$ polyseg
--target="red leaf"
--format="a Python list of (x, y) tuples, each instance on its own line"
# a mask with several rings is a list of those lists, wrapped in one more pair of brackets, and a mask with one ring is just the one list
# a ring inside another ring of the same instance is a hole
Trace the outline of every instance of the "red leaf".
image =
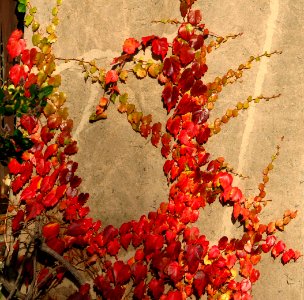
[(134, 283), (135, 285), (141, 282), (146, 278), (147, 274), (147, 270), (148, 270), (146, 265), (140, 262), (138, 262), (134, 264), (131, 269), (132, 273), (132, 275), (134, 278)]
[(210, 131), (209, 127), (201, 127), (201, 128), (197, 136), (196, 137), (197, 142), (201, 145), (207, 142), (207, 141), (210, 136), (211, 131)]
[(81, 184), (82, 180), (80, 177), (76, 176), (74, 176), (70, 182), (70, 184), (71, 188), (75, 188), (79, 186)]
[(125, 284), (130, 280), (131, 274), (131, 270), (129, 265), (127, 264), (125, 264), (121, 261), (116, 261), (113, 266), (113, 272), (116, 284), (121, 285)]
[(252, 286), (252, 285), (249, 279), (243, 279), (241, 282), (241, 290), (243, 293), (248, 291), (251, 290)]
[(290, 260), (295, 258), (295, 254), (294, 250), (290, 249), (286, 251), (285, 251), (282, 256), (282, 262), (284, 265), (288, 263), (289, 261), (290, 263)]
[(137, 249), (135, 253), (134, 257), (136, 261), (140, 261), (144, 259), (145, 255), (143, 249)]
[(276, 243), (271, 252), (273, 257), (275, 258), (281, 254), (282, 254), (286, 247), (285, 243), (284, 242), (280, 240), (280, 241)]
[(195, 61), (192, 65), (191, 67), (193, 74), (195, 78), (195, 79), (199, 79), (204, 75), (208, 68), (207, 67), (205, 64), (201, 64)]
[(120, 64), (124, 62), (129, 58), (130, 58), (130, 55), (128, 54), (124, 54), (118, 57), (115, 57), (111, 63), (111, 65)]
[(33, 134), (33, 133), (37, 132), (38, 128), (38, 121), (36, 117), (29, 115), (22, 115), (22, 117), (20, 119), (21, 126), (28, 131), (29, 134)]
[[(208, 109), (204, 108), (203, 109), (199, 109), (192, 112), (192, 120), (195, 124), (199, 124), (199, 125), (204, 123), (208, 120), (209, 116), (209, 113)], [(205, 129), (204, 126), (203, 129)]]
[(162, 124), (158, 122), (158, 123), (153, 124), (152, 128), (152, 132), (151, 143), (156, 147), (157, 147), (160, 140), (160, 133)]
[(59, 173), (59, 169), (57, 169), (49, 176), (45, 176), (42, 181), (40, 189), (42, 193), (46, 193), (53, 188), (54, 185)]
[(47, 284), (50, 279), (52, 278), (52, 274), (50, 272), (48, 268), (43, 268), (39, 273), (37, 277), (37, 283), (39, 288), (41, 288), (46, 284)]
[(55, 251), (60, 254), (62, 254), (65, 248), (65, 242), (62, 240), (54, 237), (54, 238), (51, 239), (46, 242), (46, 243), (49, 247)]
[(166, 272), (170, 278), (175, 284), (180, 281), (182, 280), (183, 276), (183, 268), (179, 265), (177, 261), (174, 261), (170, 263), (166, 266)]
[(169, 175), (168, 174), (170, 171), (174, 162), (173, 160), (166, 160), (165, 164), (164, 164), (163, 168), (165, 175)]
[(162, 97), (168, 113), (169, 113), (172, 108), (174, 108), (178, 100), (179, 96), (179, 88), (176, 86), (172, 86), (172, 84), (170, 82), (166, 84), (162, 93)]
[(77, 153), (78, 151), (77, 141), (73, 141), (67, 145), (64, 150), (64, 153), (67, 155), (72, 155)]
[(196, 25), (200, 23), (202, 19), (202, 15), (200, 10), (190, 10), (187, 16), (187, 18), (188, 22), (192, 24), (192, 25)]
[(111, 83), (115, 83), (117, 82), (119, 77), (118, 76), (117, 72), (115, 70), (111, 70), (106, 73), (105, 83), (107, 84)]
[(166, 133), (164, 133), (161, 138), (162, 143), (163, 145), (161, 150), (161, 154), (166, 158), (167, 158), (171, 151), (170, 144), (170, 143), (172, 136), (170, 134)]
[(179, 74), (181, 66), (180, 67), (180, 63), (177, 57), (172, 56), (170, 57), (165, 59), (164, 62), (163, 73), (168, 77), (172, 78), (172, 81), (175, 82)]
[(148, 43), (156, 38), (158, 38), (157, 36), (153, 35), (150, 36), (142, 37), (142, 43), (144, 47), (146, 47)]
[(58, 198), (60, 200), (63, 196), (67, 189), (66, 185), (60, 185), (62, 186), (58, 186), (56, 190), (56, 198)]
[[(168, 246), (166, 249), (166, 251), (170, 257), (171, 258), (175, 260), (177, 259), (180, 253), (181, 247), (181, 242), (173, 240)], [(165, 233), (169, 233), (169, 231), (168, 231)], [(168, 234), (167, 235), (168, 237)]]
[(181, 130), (179, 135), (178, 138), (181, 144), (184, 145), (188, 146), (190, 145), (190, 141), (191, 139), (188, 134), (186, 130), (182, 129), (184, 130)]
[(195, 56), (195, 54), (192, 48), (187, 44), (183, 44), (180, 49), (179, 54), (180, 60), (183, 66), (185, 66), (192, 62)]
[(250, 275), (250, 279), (251, 283), (254, 283), (259, 279), (260, 275), (260, 274), (259, 270), (253, 269)]
[(191, 89), (191, 95), (194, 97), (198, 97), (204, 95), (207, 91), (207, 86), (203, 84), (204, 83), (200, 80), (196, 80)]
[(12, 158), (9, 163), (8, 165), (9, 171), (12, 174), (16, 175), (20, 173), (22, 169), (22, 165), (14, 158)]
[(42, 127), (40, 135), (41, 135), (41, 137), (42, 141), (46, 144), (54, 137), (54, 133), (50, 131), (49, 127), (46, 125)]
[(62, 123), (62, 117), (55, 113), (55, 114), (50, 115), (47, 120), (47, 125), (49, 128), (50, 129), (58, 129), (59, 127)]
[(128, 223), (123, 223), (120, 228), (119, 231), (120, 235), (123, 235), (130, 232), (132, 228), (132, 223), (130, 222), (126, 222)]
[(120, 248), (120, 244), (117, 238), (115, 238), (115, 239), (109, 242), (107, 246), (107, 251), (110, 255), (114, 256), (118, 254)]
[(230, 200), (234, 202), (239, 202), (243, 197), (243, 195), (241, 191), (238, 187), (232, 187), (231, 191), (230, 192)]
[(149, 286), (149, 290), (150, 290), (152, 294), (155, 299), (159, 299), (162, 294), (163, 294), (164, 290), (164, 284), (162, 280), (158, 280), (154, 278), (150, 281)]
[(140, 43), (136, 40), (133, 38), (129, 38), (127, 39), (126, 39), (123, 45), (123, 51), (128, 54), (134, 54), (137, 50), (140, 45)]
[(9, 73), (9, 77), (10, 79), (16, 87), (19, 83), (23, 83), (27, 78), (28, 74), (28, 67), (26, 66), (14, 65), (14, 66), (10, 68)]
[(178, 35), (183, 39), (187, 41), (189, 41), (189, 40), (194, 33), (194, 27), (192, 25), (188, 23), (185, 23), (181, 25), (178, 30)]
[(169, 118), (166, 125), (167, 130), (176, 138), (176, 137), (180, 130), (180, 126), (181, 118), (179, 116), (175, 116), (175, 117), (172, 118), (172, 117)]
[(103, 235), (105, 244), (106, 244), (110, 241), (114, 239), (118, 234), (118, 229), (117, 229), (113, 226), (112, 225), (108, 225), (108, 226), (104, 228)]
[(120, 236), (120, 242), (124, 249), (127, 250), (127, 249), (131, 242), (132, 238), (132, 233), (127, 233)]
[(13, 233), (16, 233), (16, 231), (20, 230), (23, 226), (24, 219), (25, 213), (23, 210), (18, 210), (17, 214), (14, 217), (12, 221), (12, 229)]
[(239, 203), (237, 201), (235, 204), (234, 202), (233, 211), (233, 215), (234, 219), (237, 219), (239, 216), (241, 211), (241, 207)]
[[(38, 76), (36, 74), (30, 73), (24, 85), (25, 90), (26, 89), (29, 89), (31, 85), (36, 84), (37, 82), (37, 80)], [(31, 96), (30, 95), (29, 91), (27, 91), (29, 90), (25, 91), (29, 93), (29, 95), (24, 95), (27, 97)]]
[(38, 158), (37, 160), (36, 158), (36, 170), (39, 175), (43, 177), (43, 176), (47, 175), (50, 171), (52, 166), (50, 161), (47, 161), (42, 158)]
[(209, 259), (215, 259), (219, 257), (220, 253), (218, 246), (215, 245), (213, 246), (209, 249), (208, 256)]
[(195, 275), (193, 282), (193, 285), (195, 293), (200, 297), (204, 294), (206, 286), (207, 286), (208, 280), (204, 272), (202, 271), (198, 271)]
[(226, 247), (228, 243), (228, 237), (226, 236), (224, 236), (219, 240), (218, 245), (219, 250), (225, 250)]
[(152, 52), (156, 55), (160, 55), (163, 60), (166, 55), (168, 50), (168, 45), (167, 38), (154, 38), (152, 42)]
[(35, 201), (35, 202), (28, 205), (28, 209), (29, 213), (26, 219), (26, 221), (28, 221), (35, 218), (39, 215), (41, 214), (41, 212), (45, 210), (45, 208), (42, 204)]
[(31, 69), (35, 61), (36, 56), (37, 52), (38, 51), (34, 48), (33, 48), (30, 50), (27, 49), (22, 52), (22, 54), (21, 59), (23, 63), (29, 67), (29, 69)]
[(200, 245), (187, 245), (186, 248), (185, 253), (185, 257), (188, 264), (189, 272), (193, 274), (194, 273), (195, 273), (198, 267), (202, 254), (204, 250), (202, 246)]
[(25, 49), (26, 45), (26, 43), (24, 39), (21, 39), (21, 38), (23, 34), (21, 30), (15, 29), (11, 34), (8, 40), (7, 49), (10, 56), (13, 59), (21, 54), (24, 49)]
[(184, 70), (180, 78), (178, 83), (178, 87), (181, 89), (182, 93), (184, 93), (189, 90), (190, 90), (192, 86), (194, 83), (194, 76), (192, 70), (189, 68), (188, 68)]
[(144, 299), (144, 296), (146, 292), (146, 285), (144, 281), (141, 281), (134, 289), (134, 297), (136, 300), (140, 300)]
[(58, 150), (58, 144), (51, 144), (53, 145), (49, 145), (45, 151), (44, 154), (44, 159), (46, 160), (50, 157), (56, 155)]
[(39, 188), (41, 181), (41, 177), (39, 176), (34, 176), (31, 181), (28, 187), (23, 190), (20, 197), (21, 200), (25, 200), (30, 199), (35, 197), (36, 193)]
[(56, 195), (56, 189), (58, 188), (53, 188), (45, 197), (42, 201), (43, 205), (46, 207), (52, 207), (56, 205), (58, 203), (59, 199)]
[(233, 179), (232, 175), (226, 172), (220, 172), (214, 177), (213, 184), (216, 187), (220, 186), (224, 189), (231, 187), (233, 180)]
[(166, 300), (182, 300), (184, 299), (182, 293), (179, 291), (170, 291), (167, 296)]
[(144, 242), (144, 246), (145, 246), (144, 250), (146, 254), (147, 255), (151, 253), (159, 250), (163, 247), (164, 241), (164, 240), (163, 236), (156, 234), (148, 234), (145, 238)]
[(42, 233), (45, 239), (48, 240), (49, 240), (58, 236), (60, 228), (60, 224), (55, 222), (51, 222), (43, 226), (42, 231)]
[(181, 0), (180, 7), (180, 11), (183, 18), (186, 17), (188, 10), (188, 5), (186, 1), (187, 0)]
[(14, 194), (18, 193), (25, 183), (21, 176), (19, 176), (15, 178), (12, 183), (12, 189), (14, 193)]
[[(193, 34), (190, 39), (189, 41), (189, 45), (195, 50), (197, 50), (201, 48), (204, 44), (204, 36), (200, 34), (200, 35)], [(204, 73), (208, 70), (206, 70), (202, 73)], [(203, 66), (207, 67), (206, 65)]]
[(66, 233), (67, 235), (74, 236), (85, 235), (87, 232), (92, 226), (92, 219), (90, 218), (85, 219), (75, 220), (73, 223), (68, 226)]
[(266, 245), (269, 247), (271, 247), (275, 244), (276, 238), (275, 236), (267, 236), (266, 241)]

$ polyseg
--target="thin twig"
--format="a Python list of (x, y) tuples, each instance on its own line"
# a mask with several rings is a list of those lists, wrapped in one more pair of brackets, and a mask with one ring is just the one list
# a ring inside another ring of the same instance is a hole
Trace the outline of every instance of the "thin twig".
[[(13, 290), (15, 289), (15, 284), (12, 284), (5, 279), (4, 278), (4, 277), (0, 275), (0, 281), (3, 286), (9, 293)], [(14, 295), (20, 299), (25, 299), (26, 296), (22, 293), (18, 291), (15, 291)]]
[(19, 282), (23, 272), (24, 265), (28, 257), (28, 255), (30, 248), (32, 244), (32, 239), (27, 246), (25, 256), (24, 254), (24, 258), (22, 262), (21, 267), (18, 274), (17, 278), (15, 282), (14, 287), (11, 291), (8, 297), (7, 296), (7, 300), (9, 300), (13, 298), (19, 286)]
[(84, 285), (86, 282), (82, 276), (78, 271), (78, 270), (74, 268), (71, 264), (55, 251), (49, 247), (44, 243), (42, 243), (40, 247), (40, 250), (48, 254), (54, 258), (62, 264), (74, 277), (78, 282), (80, 285)]

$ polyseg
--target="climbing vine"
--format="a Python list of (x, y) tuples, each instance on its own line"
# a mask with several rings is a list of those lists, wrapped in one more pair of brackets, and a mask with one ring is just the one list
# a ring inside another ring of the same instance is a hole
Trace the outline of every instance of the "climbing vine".
[[(109, 69), (100, 67), (93, 61), (71, 58), (56, 57), (53, 51), (53, 45), (57, 40), (56, 29), (61, 0), (57, 0), (52, 12), (52, 20), (44, 35), (36, 18), (36, 9), (30, 2), (19, 0), (21, 10), (28, 10), (24, 24), (33, 29), (32, 42), (35, 47), (29, 50), (20, 30), (13, 31), (7, 46), (10, 57), (15, 61), (9, 72), (9, 80), (2, 85), (0, 90), (1, 114), (11, 114), (17, 117), (16, 132), (26, 144), (18, 148), (19, 156), (7, 154), (10, 182), (11, 196), (6, 218), (6, 245), (5, 264), (0, 275), (0, 279), (9, 299), (15, 296), (21, 299), (38, 299), (68, 278), (79, 287), (68, 299), (159, 299), (177, 300), (191, 297), (226, 300), (252, 299), (251, 290), (260, 275), (257, 265), (267, 252), (285, 264), (300, 257), (300, 252), (287, 248), (284, 242), (276, 237), (276, 232), (283, 229), (297, 215), (297, 211), (286, 210), (280, 219), (264, 224), (259, 216), (267, 202), (265, 198), (269, 174), (279, 153), (279, 146), (263, 172), (258, 194), (253, 198), (247, 198), (238, 187), (233, 185), (235, 173), (222, 158), (214, 158), (205, 150), (205, 145), (211, 137), (221, 131), (221, 127), (254, 102), (273, 100), (281, 95), (251, 97), (237, 103), (222, 116), (210, 123), (209, 116), (222, 90), (229, 84), (236, 82), (251, 66), (262, 58), (281, 53), (277, 51), (252, 56), (235, 70), (230, 70), (225, 74), (208, 83), (203, 78), (208, 71), (207, 60), (208, 54), (230, 39), (238, 38), (241, 34), (220, 37), (209, 33), (203, 22), (201, 11), (193, 8), (194, 0), (180, 0), (181, 20), (161, 20), (160, 22), (177, 25), (178, 29), (173, 41), (154, 35), (137, 38), (127, 38), (123, 44), (121, 56), (114, 58)], [(163, 169), (168, 181), (168, 201), (160, 204), (157, 210), (144, 215), (138, 221), (132, 220), (124, 223), (118, 228), (111, 225), (102, 228), (102, 222), (89, 217), (88, 194), (80, 191), (81, 178), (75, 174), (79, 165), (71, 158), (79, 149), (71, 134), (73, 123), (65, 106), (66, 94), (60, 90), (61, 76), (55, 73), (57, 60), (76, 61), (82, 66), (85, 80), (99, 83), (103, 92), (90, 119), (91, 123), (107, 118), (106, 111), (109, 105), (116, 105), (119, 112), (125, 114), (132, 128), (156, 147), (160, 147), (160, 153), (165, 159)], [(124, 91), (129, 76), (154, 78), (164, 88), (160, 97), (168, 114), (167, 123), (154, 122), (151, 114), (146, 115), (133, 105)], [(195, 225), (201, 210), (216, 201), (233, 207), (232, 219), (244, 228), (241, 238), (223, 236), (213, 246)], [(120, 254), (127, 250), (130, 258), (124, 260)], [(144, 52), (152, 57), (146, 60), (139, 56)]]

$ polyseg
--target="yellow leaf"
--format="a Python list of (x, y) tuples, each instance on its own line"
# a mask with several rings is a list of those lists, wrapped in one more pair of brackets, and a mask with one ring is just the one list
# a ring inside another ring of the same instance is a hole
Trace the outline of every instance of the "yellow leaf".
[(119, 77), (122, 81), (126, 81), (128, 77), (128, 71), (124, 70), (122, 72), (121, 70)]
[(44, 110), (43, 110), (46, 117), (47, 117), (56, 112), (56, 108), (54, 104), (50, 102), (48, 102), (44, 108)]

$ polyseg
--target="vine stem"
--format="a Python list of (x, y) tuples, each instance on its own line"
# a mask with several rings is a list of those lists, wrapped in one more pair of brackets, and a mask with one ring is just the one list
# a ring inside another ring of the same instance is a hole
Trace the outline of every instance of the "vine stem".
[(16, 292), (19, 287), (19, 282), (21, 278), (24, 268), (25, 263), (28, 257), (29, 252), (32, 245), (32, 241), (27, 245), (26, 252), (24, 258), (22, 262), (21, 268), (18, 274), (18, 276), (13, 286), (13, 288), (10, 292), (8, 298), (7, 296), (7, 300), (9, 300), (13, 298), (16, 293)]
[(54, 258), (62, 264), (74, 277), (78, 282), (80, 285), (84, 285), (86, 282), (86, 281), (78, 271), (78, 270), (71, 265), (71, 264), (55, 251), (49, 247), (44, 243), (42, 243), (40, 247), (40, 250), (48, 254)]
[(17, 290), (16, 292), (15, 290), (15, 284), (12, 284), (7, 281), (1, 274), (0, 276), (0, 281), (1, 283), (7, 291), (11, 293), (13, 291), (15, 291), (14, 293), (18, 298), (19, 299), (26, 299), (26, 296), (22, 293)]
[(63, 61), (67, 62), (69, 61), (73, 61), (85, 63), (90, 64), (90, 62), (88, 61), (86, 61), (82, 59), (73, 58), (69, 58), (55, 57), (55, 60)]

